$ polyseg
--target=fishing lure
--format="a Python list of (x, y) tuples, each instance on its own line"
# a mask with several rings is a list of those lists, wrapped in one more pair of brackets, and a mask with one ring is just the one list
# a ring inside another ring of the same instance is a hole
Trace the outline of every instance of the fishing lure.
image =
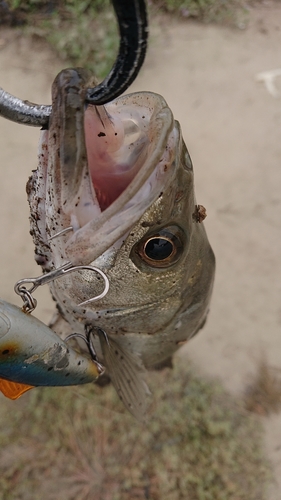
[(4, 394), (12, 399), (16, 399), (24, 392), (34, 386), (62, 386), (93, 382), (105, 371), (103, 366), (89, 357), (80, 355), (43, 323), (36, 318), (24, 312), (19, 308), (0, 299), (0, 388)]

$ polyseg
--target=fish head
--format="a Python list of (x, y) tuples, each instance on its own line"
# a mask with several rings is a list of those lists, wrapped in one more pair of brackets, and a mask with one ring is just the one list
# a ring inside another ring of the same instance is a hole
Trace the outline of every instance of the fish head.
[(174, 120), (171, 110), (162, 96), (149, 92), (143, 92), (125, 95), (102, 107), (85, 106), (85, 93), (90, 84), (89, 76), (82, 70), (63, 70), (54, 81), (52, 112), (49, 129), (42, 132), (39, 153), (39, 166), (27, 185), (31, 210), (31, 228), (36, 247), (37, 260), (45, 270), (51, 270), (69, 262), (77, 266), (91, 265), (103, 271), (109, 280), (109, 291), (102, 299), (95, 301), (105, 286), (99, 275), (89, 270), (80, 270), (52, 283), (51, 291), (65, 319), (79, 332), (87, 324), (98, 325), (127, 348), (138, 351), (148, 366), (172, 354), (184, 340), (194, 335), (206, 318), (213, 284), (214, 270), (214, 256), (203, 225), (195, 220), (196, 205), (192, 162), (183, 140), (179, 123)]

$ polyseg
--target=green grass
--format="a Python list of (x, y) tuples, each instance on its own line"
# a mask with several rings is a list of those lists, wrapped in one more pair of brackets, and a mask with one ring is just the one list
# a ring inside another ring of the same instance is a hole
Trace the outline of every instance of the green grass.
[(46, 40), (55, 50), (57, 54), (67, 65), (76, 67), (80, 66), (91, 70), (100, 78), (104, 78), (112, 66), (118, 51), (118, 29), (113, 9), (109, 0), (63, 0), (52, 2), (45, 0), (8, 0), (10, 7), (16, 16), (25, 35), (32, 36)]
[[(109, 0), (59, 0), (55, 2), (48, 0), (8, 0), (8, 4), (15, 16), (14, 24), (23, 23), (25, 27), (25, 33), (36, 36), (48, 41), (62, 60), (68, 65), (75, 66), (82, 66), (91, 70), (100, 78), (104, 78), (112, 66), (118, 50), (118, 31), (112, 6)], [(247, 16), (244, 0), (154, 0), (149, 2), (149, 17), (150, 23), (157, 23), (160, 15), (162, 23), (169, 22), (170, 17), (185, 19), (190, 18), (205, 22), (216, 22), (241, 27), (245, 27)]]
[(263, 457), (261, 426), (257, 417), (244, 411), (218, 384), (210, 383), (194, 375), (191, 369), (179, 365), (173, 370), (151, 373), (150, 381), (154, 394), (154, 409), (147, 425), (141, 425), (126, 412), (112, 387), (100, 388), (94, 385), (79, 388), (35, 389), (16, 402), (1, 400), (0, 422), (2, 431), (0, 441), (0, 499), (19, 500), (30, 500), (41, 499), (44, 491), (44, 500), (58, 499), (73, 500), (266, 500), (265, 487), (270, 476), (268, 466)]

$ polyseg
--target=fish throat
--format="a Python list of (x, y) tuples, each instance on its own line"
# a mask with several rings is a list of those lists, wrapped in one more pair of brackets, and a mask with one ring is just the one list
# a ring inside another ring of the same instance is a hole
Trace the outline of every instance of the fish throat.
[(108, 112), (105, 106), (98, 107), (89, 105), (85, 113), (84, 123), (85, 139), (87, 154), (89, 172), (93, 186), (101, 211), (103, 211), (111, 205), (124, 191), (136, 176), (144, 162), (147, 156), (147, 148), (149, 140), (145, 132), (149, 118), (143, 112), (141, 119), (136, 111), (115, 112), (115, 114)]

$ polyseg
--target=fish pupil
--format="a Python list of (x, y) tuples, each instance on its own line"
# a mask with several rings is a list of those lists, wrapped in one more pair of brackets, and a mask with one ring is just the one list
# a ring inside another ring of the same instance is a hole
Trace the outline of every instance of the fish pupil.
[(145, 248), (145, 252), (148, 258), (154, 260), (160, 261), (166, 259), (172, 254), (173, 250), (173, 244), (167, 239), (162, 238), (158, 237), (159, 238), (154, 238), (149, 240), (146, 245)]

